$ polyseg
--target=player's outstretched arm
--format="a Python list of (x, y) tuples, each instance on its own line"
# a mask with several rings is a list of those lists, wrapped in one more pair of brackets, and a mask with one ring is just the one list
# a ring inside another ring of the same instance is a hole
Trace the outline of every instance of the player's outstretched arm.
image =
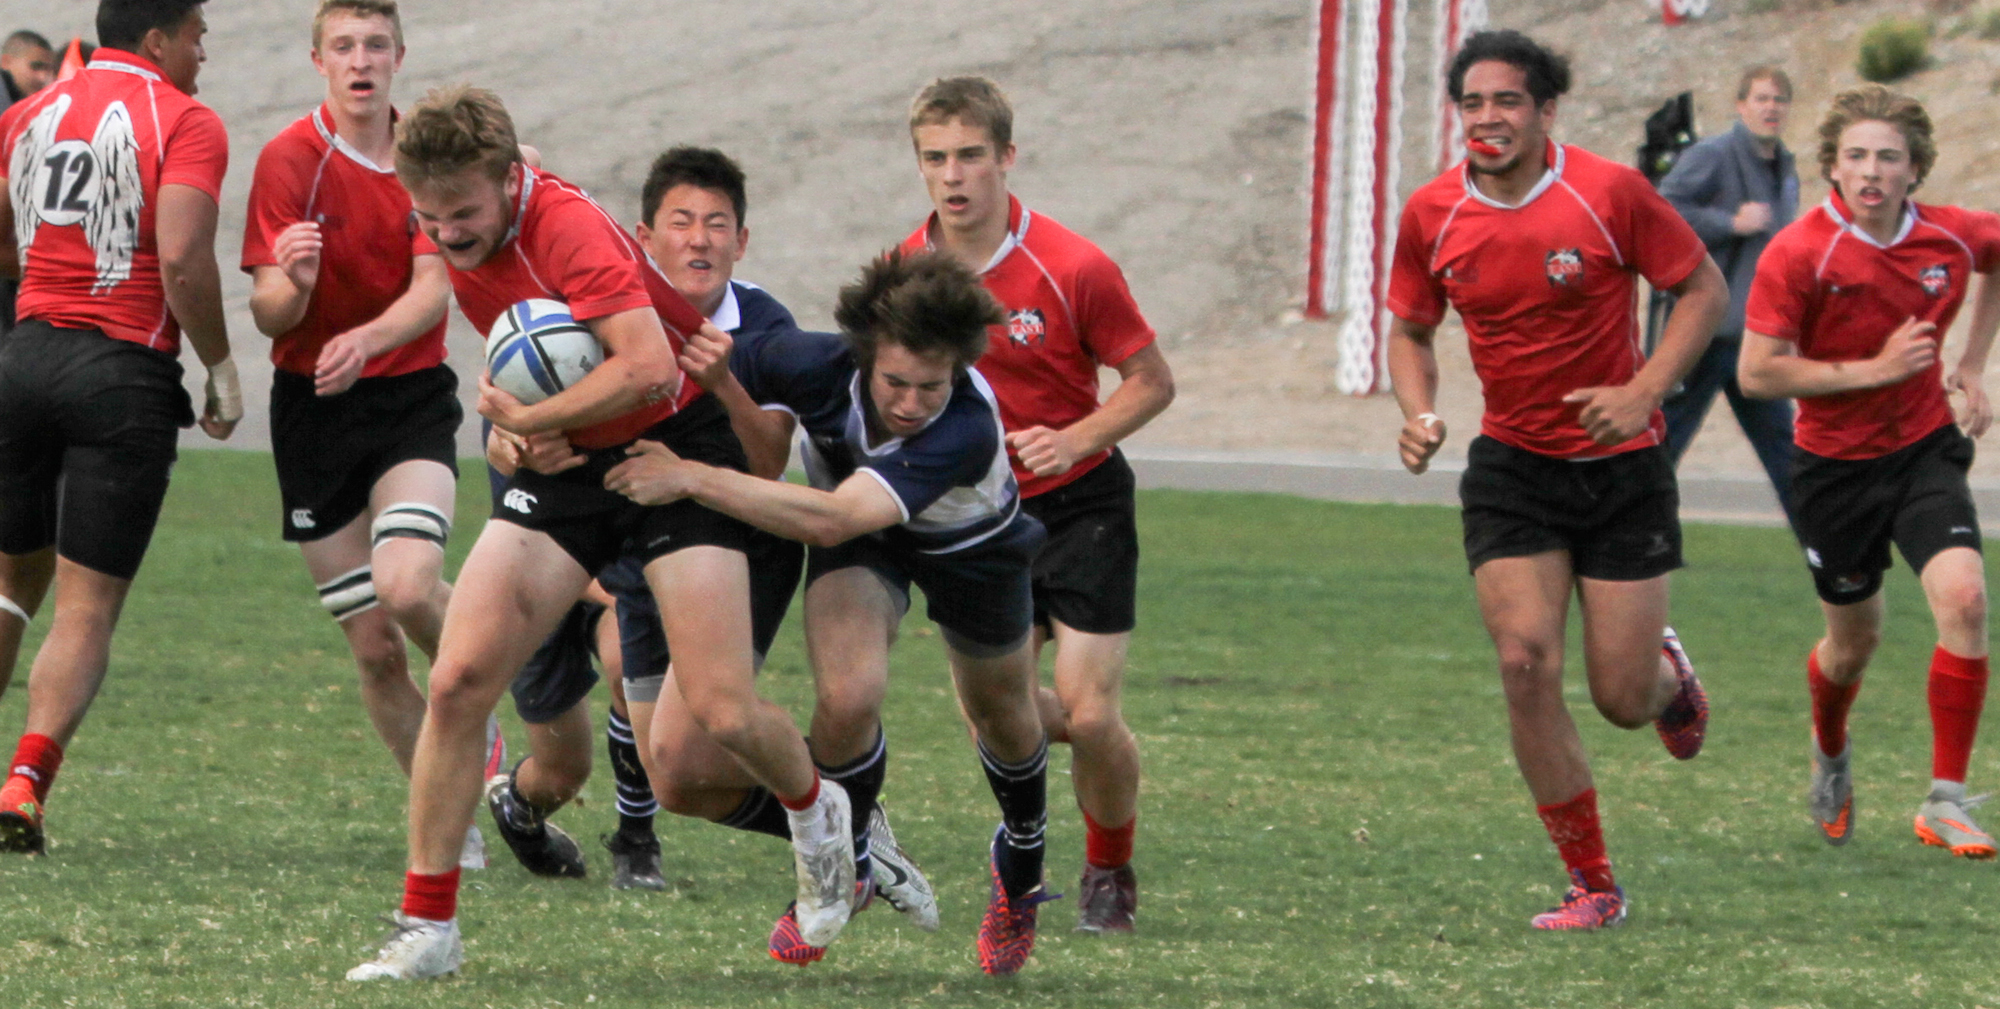
[(878, 479), (859, 471), (831, 491), (767, 479), (683, 459), (658, 442), (640, 440), (629, 451), (632, 457), (607, 472), (604, 486), (641, 504), (662, 504), (689, 498), (771, 533), (816, 546), (828, 547), (900, 523), (906, 519), (899, 501)]
[(1439, 376), (1433, 341), (1436, 327), (1419, 325), (1401, 317), (1392, 317), (1386, 360), (1392, 388), (1405, 421), (1398, 437), (1399, 457), (1412, 474), (1422, 474), (1427, 470), (1430, 460), (1443, 445), (1447, 427), (1434, 411)]
[(610, 420), (652, 402), (673, 397), (678, 391), (681, 375), (658, 315), (649, 306), (584, 321), (607, 350), (605, 361), (569, 388), (530, 406), (493, 387), (483, 375), (480, 381), (479, 412), (499, 426), (521, 435), (580, 428)]
[(1727, 282), (1711, 257), (1704, 256), (1700, 265), (1682, 281), (1669, 289), (1678, 299), (1653, 354), (1630, 382), (1623, 385), (1577, 389), (1564, 397), (1563, 402), (1580, 406), (1579, 422), (1592, 439), (1608, 447), (1621, 444), (1644, 433), (1661, 403), (1704, 353), (1729, 303)]
[(161, 186), (157, 193), (156, 239), (166, 303), (209, 373), (206, 402), (199, 422), (204, 432), (219, 440), (228, 438), (243, 414), (240, 384), (231, 355), (221, 298), (220, 276), (214, 251), (218, 208), (212, 196), (193, 186), (173, 184)]
[(1738, 364), (1738, 384), (1746, 395), (1756, 398), (1806, 398), (1879, 387), (1903, 381), (1928, 369), (1937, 359), (1936, 325), (1909, 317), (1888, 336), (1880, 352), (1873, 358), (1847, 361), (1816, 361), (1798, 356), (1793, 342), (1753, 331), (1744, 333)]
[(718, 398), (730, 417), (732, 428), (744, 448), (751, 474), (769, 479), (781, 478), (789, 459), (794, 420), (791, 414), (780, 410), (766, 410), (756, 403), (728, 366), (735, 342), (730, 335), (712, 323), (705, 324), (685, 341), (678, 363), (684, 373)]
[(1116, 364), (1121, 383), (1097, 410), (1062, 430), (1036, 426), (1009, 433), (1006, 441), (1025, 467), (1038, 476), (1058, 475), (1067, 471), (1077, 462), (1120, 443), (1166, 409), (1176, 395), (1172, 370), (1157, 344), (1150, 344)]
[(323, 347), (315, 366), (315, 394), (328, 397), (348, 390), (361, 375), (370, 359), (412, 342), (433, 329), (444, 316), (449, 303), (450, 283), (447, 268), (440, 254), (415, 255), (410, 287), (376, 318), (352, 330), (336, 335)]
[(1971, 437), (1979, 437), (1989, 428), (1993, 416), (1992, 407), (1983, 385), (1983, 374), (2000, 321), (2000, 270), (1980, 274), (1965, 349), (1956, 367), (1946, 378), (1946, 388), (1965, 394), (1965, 403), (1959, 421)]

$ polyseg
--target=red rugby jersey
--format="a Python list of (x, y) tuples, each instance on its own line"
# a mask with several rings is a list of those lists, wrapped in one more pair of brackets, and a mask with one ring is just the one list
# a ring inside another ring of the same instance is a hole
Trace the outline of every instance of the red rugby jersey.
[(1388, 306), (1394, 314), (1418, 325), (1434, 326), (1442, 320), (1447, 303), (1461, 315), (1486, 403), (1481, 433), (1518, 448), (1560, 458), (1599, 458), (1662, 443), (1664, 419), (1656, 410), (1646, 432), (1618, 447), (1594, 442), (1579, 424), (1580, 408), (1561, 399), (1579, 388), (1624, 385), (1645, 361), (1635, 311), (1637, 276), (1659, 288), (1672, 287), (1689, 277), (1707, 255), (1697, 235), (1639, 173), (1574, 146), (1551, 144), (1552, 166), (1519, 206), (1509, 207), (1478, 193), (1463, 162), (1414, 192), (1403, 212), (1390, 277)]
[(226, 132), (218, 115), (168, 82), (157, 66), (131, 53), (100, 47), (84, 70), (15, 104), (0, 116), (0, 168), (7, 176), (23, 270), (16, 314), (66, 328), (90, 328), (173, 355), (179, 353), (180, 329), (166, 305), (154, 230), (159, 186), (188, 185), (218, 200), (228, 156)]
[[(285, 228), (306, 220), (319, 222), (323, 241), (319, 277), (300, 323), (272, 343), (271, 359), (278, 368), (300, 375), (312, 376), (322, 348), (330, 339), (376, 319), (410, 288), (414, 255), (437, 252), (414, 223), (410, 200), (391, 167), (377, 166), (336, 134), (331, 112), (324, 106), (291, 124), (264, 147), (258, 158), (250, 194), (241, 260), (242, 270), (278, 265), (271, 245)], [(436, 326), (410, 342), (367, 361), (363, 377), (402, 375), (444, 362), (446, 324), (441, 316)]]
[[(1837, 194), (1776, 234), (1759, 261), (1746, 308), (1746, 329), (1795, 344), (1800, 357), (1822, 361), (1855, 361), (1874, 357), (1894, 330), (1910, 317), (1934, 323), (1939, 340), (1948, 331), (1965, 297), (1971, 275), (2000, 269), (2000, 217), (1988, 212), (1907, 202), (1899, 235), (1884, 246), (1853, 224), (1850, 212)], [(1873, 459), (1914, 443), (1955, 420), (1942, 383), (1942, 361), (1923, 372), (1890, 386), (1800, 399), (1794, 439), (1799, 448), (1817, 455), (1845, 459)]]
[[(1142, 316), (1118, 266), (1095, 245), (1046, 216), (1033, 215), (1010, 195), (1009, 235), (981, 276), (983, 284), (1008, 311), (1007, 326), (992, 328), (988, 348), (976, 366), (997, 394), (1004, 429), (1013, 432), (1038, 425), (1061, 430), (1089, 415), (1099, 407), (1098, 367), (1117, 365), (1155, 341), (1155, 333)], [(1061, 475), (1037, 478), (1012, 458), (1021, 494), (1029, 498), (1073, 482), (1109, 458), (1110, 449), (1081, 460)], [(930, 248), (935, 213), (902, 246), (907, 252)]]
[[(505, 309), (525, 299), (542, 298), (564, 302), (579, 322), (641, 308), (654, 308), (677, 356), (686, 336), (706, 320), (674, 289), (637, 241), (579, 188), (545, 171), (526, 169), (510, 232), (492, 257), (471, 272), (451, 271), (454, 292), (463, 315), (483, 335)], [(564, 433), (573, 444), (586, 450), (624, 444), (704, 393), (699, 384), (683, 376), (678, 397), (641, 407), (609, 421)]]

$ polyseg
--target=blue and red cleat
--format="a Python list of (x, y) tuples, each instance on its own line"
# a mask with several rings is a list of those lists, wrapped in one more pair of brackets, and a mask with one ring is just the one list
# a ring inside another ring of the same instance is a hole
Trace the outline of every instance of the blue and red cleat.
[(1621, 887), (1606, 891), (1586, 889), (1581, 873), (1571, 870), (1572, 885), (1559, 906), (1537, 915), (1530, 921), (1533, 928), (1545, 930), (1594, 930), (1616, 926), (1626, 919), (1626, 902)]
[[(796, 902), (793, 902), (775, 923), (768, 939), (768, 955), (780, 962), (802, 967), (818, 961), (824, 956), (827, 948), (807, 944), (802, 936), (796, 914)], [(857, 914), (871, 904), (875, 896), (872, 873), (856, 880), (853, 913)]]
[(1679, 682), (1679, 689), (1655, 721), (1656, 730), (1669, 754), (1680, 760), (1689, 760), (1698, 755), (1703, 746), (1709, 719), (1709, 702), (1705, 691), (1674, 630), (1668, 626), (1664, 631), (1662, 652), (1674, 670)]
[(1047, 893), (1046, 883), (1017, 898), (1010, 898), (1005, 892), (994, 856), (990, 853), (991, 892), (988, 905), (979, 930), (977, 947), (982, 970), (989, 975), (1006, 976), (1018, 972), (1032, 953), (1036, 935), (1038, 906), (1062, 895)]

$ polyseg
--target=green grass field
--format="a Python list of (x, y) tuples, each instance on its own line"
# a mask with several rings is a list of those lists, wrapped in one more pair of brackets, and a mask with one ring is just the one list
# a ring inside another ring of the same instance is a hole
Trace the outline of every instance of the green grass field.
[[(278, 541), (274, 482), (264, 455), (193, 451), (181, 463), (162, 528), (121, 627), (110, 680), (70, 754), (50, 807), (51, 855), (0, 860), (0, 1000), (11, 1006), (1110, 1006), (1998, 1006), (2000, 982), (1985, 959), (2000, 931), (1993, 867), (1958, 862), (1913, 840), (1909, 819), (1929, 777), (1923, 674), (1932, 634), (1907, 571), (1891, 574), (1891, 631), (1856, 713), (1859, 840), (1827, 849), (1803, 815), (1807, 739), (1802, 658), (1818, 627), (1809, 583), (1783, 531), (1692, 526), (1673, 612), (1716, 706), (1707, 751), (1691, 765), (1671, 761), (1650, 731), (1621, 733), (1594, 717), (1577, 674), (1570, 687), (1597, 772), (1612, 855), (1634, 905), (1626, 928), (1593, 935), (1532, 934), (1525, 920), (1555, 901), (1563, 876), (1508, 756), (1500, 695), (1459, 553), (1457, 516), (1448, 509), (1331, 504), (1265, 496), (1145, 492), (1140, 503), (1146, 558), (1126, 709), (1148, 761), (1137, 863), (1143, 890), (1138, 936), (1104, 939), (1073, 934), (1073, 903), (1049, 904), (1035, 961), (1015, 979), (982, 977), (972, 945), (985, 892), (983, 846), (996, 814), (955, 712), (938, 639), (915, 619), (906, 625), (886, 716), (893, 750), (888, 793), (900, 836), (938, 883), (946, 924), (938, 935), (915, 932), (879, 905), (855, 921), (823, 963), (801, 971), (767, 959), (766, 929), (789, 895), (788, 850), (771, 839), (663, 817), (668, 893), (612, 893), (594, 837), (616, 825), (606, 771), (559, 820), (591, 848), (591, 880), (532, 879), (505, 855), (469, 880), (462, 906), (469, 961), (461, 976), (439, 982), (364, 988), (340, 976), (370, 953), (400, 892), (404, 786), (364, 721), (339, 633), (319, 608), (295, 550)], [(1083, 841), (1064, 772), (1051, 780), (1054, 888), (1072, 890)], [(794, 625), (765, 673), (770, 692), (802, 715), (811, 688)], [(11, 745), (24, 705), (26, 664), (0, 706), (0, 734)], [(486, 509), (475, 479), (462, 499), (456, 561)], [(1974, 789), (1997, 778), (1991, 742), (1974, 760)]]

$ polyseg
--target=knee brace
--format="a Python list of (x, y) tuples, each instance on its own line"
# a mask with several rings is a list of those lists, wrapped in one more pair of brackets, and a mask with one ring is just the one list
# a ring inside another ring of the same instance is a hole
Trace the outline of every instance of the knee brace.
[(337, 621), (342, 621), (373, 608), (379, 603), (372, 580), (372, 567), (365, 565), (318, 585), (321, 604)]
[(450, 533), (452, 524), (450, 518), (434, 507), (420, 503), (405, 502), (392, 505), (378, 514), (371, 526), (371, 547), (378, 548), (390, 539), (407, 538), (429, 542), (443, 549)]

